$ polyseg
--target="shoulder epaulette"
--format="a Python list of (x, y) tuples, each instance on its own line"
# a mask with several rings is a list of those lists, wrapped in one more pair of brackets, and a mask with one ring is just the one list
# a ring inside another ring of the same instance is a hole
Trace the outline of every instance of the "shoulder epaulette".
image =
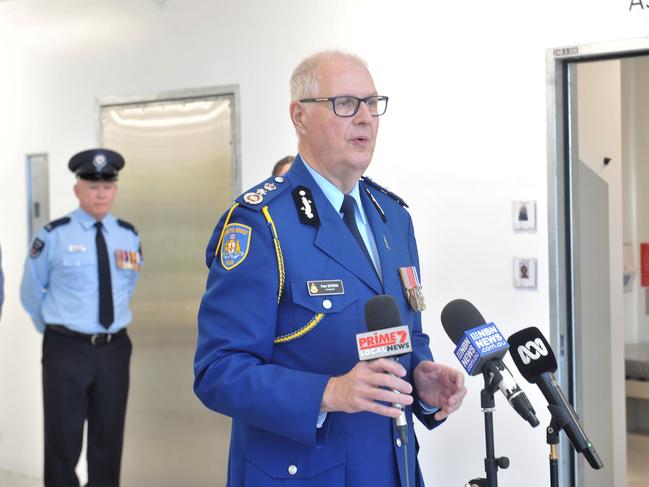
[(47, 232), (50, 232), (56, 228), (63, 225), (67, 224), (71, 221), (71, 217), (63, 217), (56, 220), (50, 222), (44, 227)]
[(136, 235), (138, 235), (138, 232), (136, 228), (131, 224), (130, 223), (120, 219), (117, 219), (117, 221), (118, 225), (131, 231)]
[(400, 197), (394, 193), (383, 187), (368, 177), (364, 176), (360, 178), (362, 181), (383, 193), (396, 201), (400, 205), (408, 209), (408, 204)]
[(279, 177), (271, 177), (242, 194), (235, 200), (239, 205), (255, 211), (259, 211), (272, 200), (287, 189), (290, 187), (285, 177), (277, 176)]

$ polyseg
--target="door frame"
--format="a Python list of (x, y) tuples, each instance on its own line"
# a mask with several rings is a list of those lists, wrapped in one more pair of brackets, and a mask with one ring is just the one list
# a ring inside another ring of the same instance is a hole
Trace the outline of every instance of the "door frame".
[[(649, 55), (649, 38), (641, 38), (580, 45), (573, 45), (546, 49), (547, 156), (548, 160), (548, 213), (549, 269), (550, 337), (553, 348), (558, 351), (558, 379), (570, 402), (574, 405), (577, 398), (575, 337), (577, 332), (574, 321), (574, 297), (578, 290), (574, 288), (572, 272), (573, 264), (572, 247), (573, 211), (571, 207), (571, 193), (572, 157), (570, 139), (571, 119), (569, 93), (570, 88), (569, 69), (571, 64), (575, 63)], [(568, 442), (562, 441), (561, 446), (561, 460), (560, 469), (561, 485), (577, 486), (576, 456)]]
[(152, 92), (147, 94), (121, 95), (110, 95), (98, 97), (95, 104), (96, 138), (98, 144), (102, 145), (102, 135), (101, 112), (102, 108), (124, 105), (144, 104), (149, 103), (197, 100), (210, 97), (230, 97), (232, 101), (231, 114), (232, 146), (232, 186), (234, 190), (233, 199), (242, 192), (241, 159), (240, 101), (238, 85), (226, 85), (222, 86), (216, 86)]

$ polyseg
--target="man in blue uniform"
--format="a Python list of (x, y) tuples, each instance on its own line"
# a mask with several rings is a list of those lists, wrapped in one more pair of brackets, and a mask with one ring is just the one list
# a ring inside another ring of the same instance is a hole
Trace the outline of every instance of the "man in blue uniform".
[[(372, 158), (380, 117), (387, 109), (387, 97), (378, 95), (366, 65), (358, 58), (338, 52), (322, 52), (303, 60), (291, 77), (291, 116), (299, 141), (299, 153), (287, 175), (266, 180), (238, 198), (235, 205), (221, 218), (207, 247), (208, 281), (198, 315), (199, 333), (195, 361), (195, 392), (207, 407), (233, 418), (229, 459), (228, 486), (276, 487), (280, 485), (402, 487), (423, 485), (416, 454), (413, 414), (431, 429), (459, 407), (466, 392), (461, 372), (434, 362), (421, 326), (422, 295), (418, 277), (419, 263), (412, 223), (401, 199), (362, 176)], [(385, 358), (359, 363), (355, 335), (367, 331), (363, 311), (369, 298), (384, 293), (396, 299), (403, 324), (409, 327), (414, 351), (397, 362)], [(403, 442), (393, 422), (402, 412), (391, 404), (405, 405), (409, 434)]]
[(26, 261), (21, 287), (21, 300), (39, 332), (43, 334), (43, 384), (45, 444), (44, 481), (46, 487), (76, 487), (80, 485), (74, 470), (81, 452), (84, 421), (88, 421), (87, 438), (88, 486), (117, 487), (119, 482), (125, 416), (129, 382), (129, 366), (132, 345), (125, 329), (132, 317), (129, 305), (142, 265), (140, 240), (134, 226), (109, 214), (117, 191), (117, 174), (124, 165), (122, 155), (106, 149), (94, 149), (78, 153), (69, 160), (69, 169), (76, 174), (75, 194), (79, 202), (79, 208), (63, 218), (51, 222), (37, 233)]

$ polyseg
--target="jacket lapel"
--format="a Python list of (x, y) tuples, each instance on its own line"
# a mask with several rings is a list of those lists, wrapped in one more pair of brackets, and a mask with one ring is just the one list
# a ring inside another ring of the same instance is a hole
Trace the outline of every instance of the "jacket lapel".
[(304, 166), (304, 162), (298, 157), (294, 162), (293, 166), (287, 175), (293, 187), (303, 185), (310, 188), (320, 219), (320, 225), (317, 229), (314, 244), (332, 259), (354, 274), (378, 294), (382, 293), (382, 286), (377, 275), (341, 218)]

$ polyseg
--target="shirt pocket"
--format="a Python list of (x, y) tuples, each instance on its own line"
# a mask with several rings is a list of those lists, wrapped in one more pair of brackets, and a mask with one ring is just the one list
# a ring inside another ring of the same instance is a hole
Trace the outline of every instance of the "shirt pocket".
[(328, 295), (310, 295), (308, 289), (306, 280), (292, 280), (290, 285), (292, 301), (290, 304), (291, 310), (288, 321), (280, 320), (279, 332), (275, 339), (275, 343), (283, 343), (300, 338), (312, 332), (319, 326), (324, 326), (331, 328), (331, 322), (339, 321), (343, 316), (349, 320), (351, 315), (356, 315), (356, 309), (354, 305), (358, 299), (353, 289), (346, 288), (344, 294)]
[(98, 286), (98, 273), (96, 256), (88, 253), (77, 253), (64, 255), (62, 259), (63, 274), (66, 280), (66, 284), (73, 290), (84, 291), (91, 289), (96, 289)]

